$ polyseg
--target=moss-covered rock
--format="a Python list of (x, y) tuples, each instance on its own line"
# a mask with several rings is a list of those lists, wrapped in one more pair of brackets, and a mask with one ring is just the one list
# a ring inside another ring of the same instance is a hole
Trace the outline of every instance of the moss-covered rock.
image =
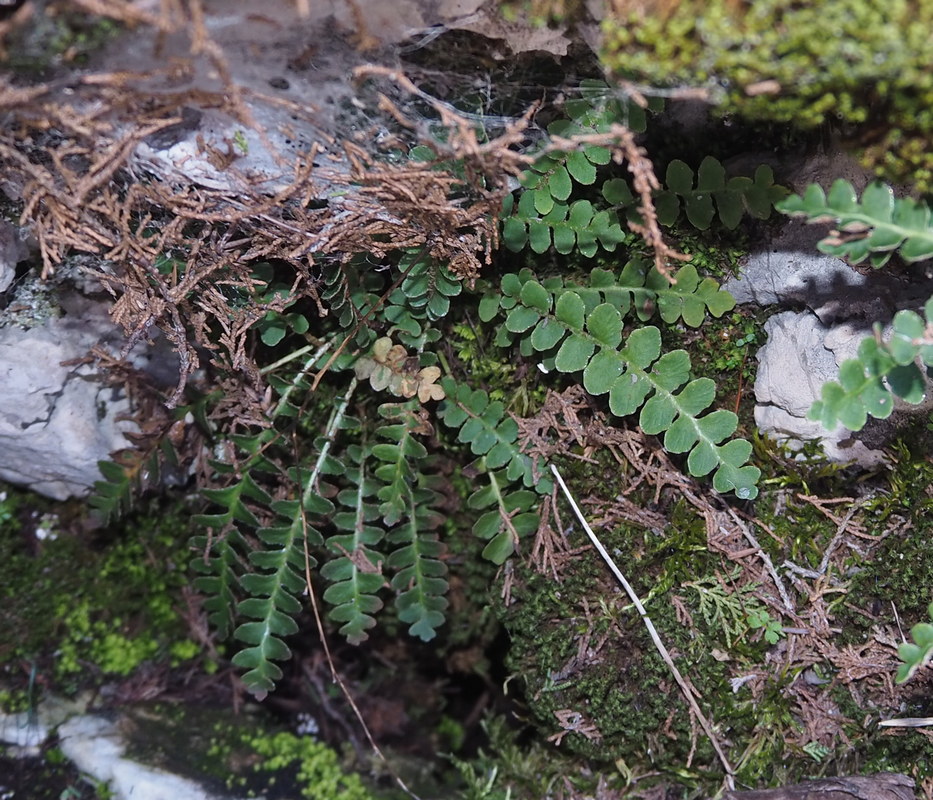
[(911, 183), (923, 192), (933, 189), (933, 153), (928, 145), (933, 131), (933, 44), (929, 32), (933, 23), (932, 0), (805, 0), (764, 0), (746, 5), (722, 0), (684, 0), (667, 14), (635, 12), (609, 19), (604, 23), (605, 45), (603, 60), (612, 71), (657, 86), (683, 85), (707, 87), (721, 114), (737, 114), (750, 120), (789, 124), (806, 130), (828, 122), (841, 123), (864, 147), (864, 158), (881, 176)]
[(56, 506), (57, 512), (42, 513), (42, 505), (53, 506), (32, 495), (10, 489), (0, 494), (0, 595), (3, 605), (3, 626), (0, 632), (0, 666), (19, 676), (22, 663), (33, 664), (45, 684), (67, 692), (114, 677), (126, 677), (147, 660), (158, 659), (171, 666), (196, 656), (201, 648), (187, 637), (187, 627), (179, 615), (181, 591), (189, 579), (186, 572), (188, 516), (182, 502), (165, 509), (154, 503), (104, 535), (80, 532), (58, 516), (69, 513), (68, 506)]

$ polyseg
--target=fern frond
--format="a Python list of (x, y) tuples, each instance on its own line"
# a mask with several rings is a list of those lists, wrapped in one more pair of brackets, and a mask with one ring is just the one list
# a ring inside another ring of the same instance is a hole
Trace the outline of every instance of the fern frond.
[[(331, 490), (324, 482), (325, 476), (343, 474), (344, 468), (331, 453), (335, 438), (346, 423), (349, 401), (357, 384), (352, 378), (346, 393), (332, 413), (325, 434), (315, 439), (309, 467), (293, 466), (282, 473), (275, 468), (268, 451), (280, 434), (268, 428), (255, 435), (231, 436), (245, 456), (237, 465), (216, 461), (215, 468), (219, 475), (240, 473), (241, 477), (228, 487), (201, 491), (204, 496), (224, 510), (218, 513), (198, 515), (194, 522), (221, 532), (209, 545), (204, 537), (194, 543), (207, 549), (207, 554), (193, 563), (196, 569), (204, 574), (197, 585), (210, 594), (207, 605), (218, 625), (227, 631), (233, 617), (246, 618), (233, 632), (234, 637), (248, 646), (234, 655), (233, 664), (247, 670), (242, 679), (249, 690), (260, 696), (273, 689), (282, 672), (274, 662), (286, 659), (291, 655), (284, 638), (298, 631), (294, 618), (303, 607), (298, 599), (307, 586), (306, 574), (317, 565), (311, 551), (324, 543), (321, 534), (312, 524), (314, 519), (331, 516), (335, 506), (324, 496)], [(269, 473), (285, 479), (294, 491), (293, 498), (273, 500), (254, 478), (252, 474)], [(234, 591), (232, 578), (239, 570), (239, 592)], [(246, 596), (232, 609), (234, 598), (244, 592)]]
[(483, 465), (489, 469), (503, 469), (508, 481), (522, 481), (528, 488), (535, 485), (532, 461), (518, 446), (518, 426), (514, 419), (506, 414), (504, 404), (499, 401), (490, 401), (488, 394), (482, 390), (472, 390), (469, 386), (455, 382), (452, 378), (446, 377), (441, 381), (448, 398), (438, 412), (447, 427), (458, 429), (457, 440), (468, 445), (474, 455), (484, 457)]
[(623, 344), (623, 328), (620, 310), (609, 302), (590, 307), (581, 295), (573, 290), (556, 293), (526, 274), (504, 276), (501, 289), (506, 331), (519, 336), (524, 350), (544, 353), (544, 367), (567, 373), (582, 373), (584, 388), (594, 396), (608, 394), (610, 411), (620, 417), (639, 412), (639, 425), (646, 434), (663, 436), (664, 448), (673, 453), (688, 453), (687, 465), (691, 475), (702, 476), (714, 471), (713, 484), (718, 492), (734, 491), (743, 499), (755, 498), (760, 470), (745, 464), (751, 453), (751, 445), (742, 438), (720, 444), (736, 431), (738, 420), (734, 413), (720, 409), (700, 416), (712, 403), (715, 393), (715, 382), (705, 378), (690, 380), (690, 356), (682, 349), (661, 354), (661, 336), (657, 328), (648, 326), (634, 330)]
[(375, 470), (375, 476), (382, 485), (376, 492), (380, 513), (386, 525), (392, 529), (387, 537), (390, 544), (399, 545), (389, 556), (386, 564), (397, 571), (390, 584), (397, 593), (395, 604), (401, 620), (410, 624), (410, 633), (426, 641), (434, 637), (436, 630), (444, 621), (447, 585), (445, 564), (440, 559), (444, 549), (435, 532), (442, 518), (434, 509), (441, 500), (424, 471), (427, 451), (416, 436), (432, 433), (420, 404), (413, 400), (403, 404), (385, 404), (379, 408), (379, 414), (389, 422), (377, 428), (377, 435), (386, 441), (374, 445), (371, 452), (381, 463)]
[[(673, 282), (642, 258), (630, 259), (619, 275), (599, 267), (591, 272), (589, 285), (565, 284), (561, 277), (543, 279), (539, 285), (556, 298), (565, 292), (573, 292), (583, 300), (587, 314), (602, 302), (611, 305), (623, 316), (633, 312), (640, 321), (648, 321), (657, 314), (669, 325), (681, 320), (690, 327), (700, 327), (708, 314), (718, 317), (735, 307), (735, 299), (712, 278), (701, 279), (693, 265), (687, 265), (675, 273)], [(501, 279), (499, 292), (488, 292), (481, 301), (478, 310), (481, 321), (489, 322), (502, 312), (512, 313), (512, 309), (522, 306), (521, 293), (526, 283), (536, 279), (532, 270), (524, 269), (518, 273), (507, 274)], [(545, 350), (560, 339), (560, 329), (552, 326), (529, 309), (514, 311), (513, 326), (520, 326), (522, 319), (537, 327), (534, 334), (536, 342), (521, 340), (522, 354), (529, 357), (536, 350)], [(507, 347), (516, 337), (509, 326), (498, 329), (496, 343)], [(545, 304), (546, 298), (541, 296), (540, 302)]]
[(334, 555), (321, 568), (321, 575), (331, 583), (324, 595), (324, 600), (335, 607), (328, 613), (330, 618), (343, 624), (339, 631), (352, 644), (358, 644), (368, 638), (368, 632), (376, 623), (374, 616), (383, 606), (383, 601), (375, 594), (387, 584), (382, 574), (383, 555), (373, 549), (384, 539), (384, 529), (371, 523), (381, 518), (379, 507), (374, 501), (378, 485), (368, 473), (370, 453), (359, 445), (351, 445), (347, 450), (347, 466), (345, 475), (352, 487), (338, 493), (338, 504), (345, 509), (335, 513), (331, 520), (338, 532), (327, 539), (326, 546)]
[(858, 264), (867, 258), (874, 268), (884, 266), (896, 250), (905, 261), (912, 262), (933, 258), (933, 228), (930, 205), (907, 198), (895, 198), (890, 186), (877, 182), (872, 183), (865, 189), (860, 202), (852, 184), (840, 179), (834, 182), (827, 196), (817, 184), (809, 184), (803, 196), (792, 195), (777, 205), (778, 210), (790, 215), (807, 217), (809, 223), (832, 221), (838, 228), (817, 244), (820, 251)]
[[(127, 464), (123, 464), (112, 461), (100, 460), (97, 464), (103, 479), (95, 482), (93, 486), (93, 492), (88, 498), (88, 503), (106, 524), (121, 517), (131, 509), (136, 491), (137, 480), (142, 464), (136, 461)], [(152, 453), (147, 460), (152, 460)]]
[(629, 234), (622, 228), (615, 210), (598, 210), (589, 200), (581, 199), (569, 205), (561, 201), (551, 202), (547, 214), (540, 214), (536, 204), (537, 192), (523, 191), (516, 206), (510, 195), (506, 200), (503, 211), (502, 241), (508, 249), (517, 253), (529, 245), (533, 252), (541, 254), (553, 247), (557, 252), (565, 255), (577, 250), (586, 257), (594, 257), (600, 247), (611, 253)]
[[(874, 336), (864, 339), (860, 344), (857, 358), (847, 360), (840, 366), (839, 381), (829, 381), (822, 386), (821, 399), (813, 404), (808, 415), (810, 419), (821, 422), (826, 429), (833, 430), (839, 423), (856, 432), (864, 426), (869, 415), (881, 419), (889, 417), (893, 410), (895, 396), (913, 405), (922, 402), (929, 388), (926, 373), (928, 368), (933, 367), (933, 297), (925, 305), (925, 320), (913, 311), (900, 311), (894, 317), (892, 334), (888, 340), (883, 339), (881, 326), (876, 323)], [(926, 369), (921, 369), (917, 363), (918, 359)]]
[(468, 499), (467, 504), (469, 508), (479, 511), (494, 506), (492, 510), (486, 512), (477, 519), (473, 527), (474, 536), (489, 541), (483, 551), (483, 556), (500, 565), (515, 552), (521, 538), (537, 531), (540, 520), (539, 515), (531, 509), (537, 505), (540, 496), (535, 492), (527, 489), (510, 491), (511, 480), (505, 475), (488, 470), (486, 474), (487, 485), (474, 492)]
[(372, 453), (382, 464), (375, 469), (375, 476), (382, 484), (376, 493), (380, 502), (379, 511), (386, 525), (394, 526), (408, 513), (408, 500), (405, 491), (416, 481), (418, 472), (414, 464), (427, 457), (427, 451), (415, 434), (431, 429), (421, 427), (427, 424), (424, 418), (420, 417), (417, 403), (410, 401), (408, 403), (384, 404), (379, 407), (379, 414), (390, 422), (379, 427), (376, 432), (379, 437), (388, 441), (373, 444)]
[[(503, 208), (502, 240), (508, 249), (517, 252), (528, 246), (536, 253), (543, 253), (552, 247), (559, 253), (567, 255), (576, 250), (586, 257), (593, 257), (600, 247), (611, 252), (630, 235), (619, 219), (617, 209), (624, 210), (628, 219), (641, 224), (640, 202), (627, 181), (621, 178), (611, 178), (603, 182), (600, 192), (610, 208), (599, 208), (585, 198), (568, 203), (573, 191), (573, 181), (589, 186), (596, 181), (595, 163), (574, 170), (566, 168), (560, 159), (569, 160), (572, 155), (584, 165), (589, 151), (606, 148), (583, 148), (582, 152), (564, 156), (560, 154), (547, 156), (532, 169), (545, 171), (541, 176), (533, 171), (522, 179), (523, 189), (516, 204), (512, 195), (506, 198)], [(690, 223), (699, 230), (707, 230), (717, 214), (725, 227), (735, 229), (746, 212), (759, 219), (767, 219), (774, 205), (787, 195), (787, 190), (776, 184), (771, 167), (760, 165), (752, 178), (738, 176), (727, 179), (724, 166), (712, 156), (706, 156), (696, 173), (684, 162), (675, 159), (668, 165), (665, 186), (652, 194), (659, 222), (670, 227), (676, 223), (683, 208)]]
[(401, 621), (409, 624), (409, 633), (425, 641), (434, 639), (437, 629), (444, 623), (447, 604), (447, 567), (441, 559), (445, 549), (435, 533), (441, 518), (434, 508), (438, 503), (439, 497), (423, 478), (416, 487), (406, 486), (404, 498), (407, 507), (405, 516), (389, 535), (389, 543), (399, 546), (388, 557), (388, 567), (397, 570), (390, 583), (397, 594), (395, 604)]
[[(195, 587), (205, 595), (204, 605), (209, 620), (224, 640), (234, 629), (240, 575), (246, 566), (245, 557), (239, 554), (248, 552), (248, 548), (237, 525), (253, 530), (259, 528), (260, 523), (251, 506), (268, 507), (272, 499), (255, 481), (248, 471), (237, 482), (221, 489), (201, 489), (202, 497), (224, 509), (216, 513), (196, 515), (192, 521), (195, 526), (207, 528), (213, 531), (209, 536), (194, 536), (191, 541), (192, 549), (200, 555), (191, 560), (191, 568), (200, 575), (194, 582)], [(223, 469), (229, 466), (218, 462), (217, 466)]]
[(235, 638), (249, 646), (236, 653), (232, 660), (233, 665), (246, 669), (243, 680), (249, 691), (260, 695), (272, 690), (282, 675), (281, 669), (273, 662), (289, 659), (291, 651), (282, 639), (297, 632), (298, 627), (293, 618), (302, 610), (298, 598), (306, 587), (305, 570), (315, 568), (316, 562), (308, 550), (324, 543), (320, 533), (307, 522), (307, 514), (325, 515), (333, 512), (333, 505), (313, 489), (320, 475), (320, 456), (313, 470), (293, 469), (292, 478), (304, 487), (303, 500), (279, 500), (270, 504), (277, 517), (273, 525), (259, 529), (257, 536), (263, 547), (248, 554), (252, 571), (242, 576), (241, 586), (249, 596), (237, 605), (237, 615), (251, 620), (238, 626), (234, 632)]
[[(752, 178), (738, 176), (727, 179), (725, 169), (719, 161), (711, 156), (705, 156), (695, 175), (692, 168), (684, 162), (676, 159), (668, 163), (664, 188), (655, 193), (654, 199), (659, 221), (666, 226), (674, 225), (683, 209), (689, 222), (698, 230), (707, 230), (717, 214), (725, 228), (735, 229), (746, 213), (758, 219), (768, 219), (774, 205), (787, 195), (787, 190), (775, 183), (772, 169), (766, 165), (759, 165)], [(626, 193), (618, 184), (607, 182), (603, 188), (603, 196), (611, 203), (635, 210), (637, 203), (630, 191)]]
[(226, 531), (208, 536), (196, 536), (191, 539), (191, 549), (202, 553), (190, 562), (191, 569), (199, 575), (193, 581), (194, 587), (204, 595), (203, 606), (209, 622), (221, 640), (228, 639), (234, 629), (240, 576), (245, 567), (245, 559), (239, 554), (248, 551), (247, 545), (238, 530), (231, 526)]

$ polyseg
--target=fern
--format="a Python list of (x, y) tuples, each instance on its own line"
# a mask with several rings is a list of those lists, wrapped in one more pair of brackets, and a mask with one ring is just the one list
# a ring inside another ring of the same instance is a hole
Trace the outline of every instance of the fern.
[(329, 615), (331, 619), (342, 624), (340, 631), (351, 644), (358, 644), (368, 638), (367, 631), (377, 624), (374, 615), (384, 606), (377, 594), (387, 583), (381, 572), (385, 557), (375, 549), (385, 537), (385, 529), (373, 523), (381, 518), (380, 510), (374, 500), (378, 484), (369, 473), (371, 453), (368, 449), (359, 445), (351, 445), (346, 452), (346, 476), (351, 486), (338, 493), (338, 504), (344, 508), (332, 516), (331, 521), (338, 532), (327, 538), (326, 546), (333, 555), (321, 568), (321, 575), (332, 584), (324, 593), (324, 600), (334, 606)]
[[(521, 538), (537, 530), (540, 518), (534, 509), (540, 495), (550, 492), (552, 485), (550, 479), (536, 476), (531, 458), (521, 451), (517, 441), (519, 432), (517, 422), (506, 413), (504, 405), (499, 401), (491, 401), (485, 391), (457, 383), (450, 377), (441, 382), (448, 397), (438, 413), (444, 423), (457, 431), (457, 440), (469, 447), (472, 454), (478, 457), (473, 466), (483, 478), (484, 486), (471, 494), (467, 502), (468, 509), (479, 511), (493, 507), (478, 517), (472, 528), (473, 535), (488, 542), (483, 551), (484, 557), (500, 565), (515, 552)], [(517, 489), (522, 484), (528, 489)]]
[(528, 488), (536, 486), (531, 459), (521, 451), (517, 443), (518, 427), (514, 420), (505, 414), (505, 406), (499, 401), (490, 402), (487, 392), (462, 384), (458, 384), (451, 378), (446, 378), (441, 382), (448, 398), (439, 411), (439, 415), (446, 425), (458, 431), (457, 438), (459, 442), (467, 444), (474, 455), (483, 457), (483, 467), (487, 469), (499, 469), (504, 467), (504, 474), (509, 482), (520, 481)]
[(373, 446), (373, 455), (382, 463), (375, 471), (375, 477), (383, 483), (376, 494), (380, 502), (379, 511), (386, 525), (392, 528), (387, 538), (390, 543), (398, 546), (388, 557), (388, 567), (397, 570), (390, 584), (397, 591), (396, 604), (401, 621), (410, 623), (409, 632), (425, 641), (434, 637), (439, 626), (443, 624), (447, 600), (446, 566), (440, 558), (444, 549), (435, 532), (442, 518), (435, 509), (440, 499), (433, 482), (422, 470), (428, 453), (415, 436), (428, 432), (417, 401), (405, 404), (380, 406), (379, 413), (390, 422), (377, 428), (377, 436), (388, 441)]
[[(263, 398), (262, 414), (245, 434), (224, 436), (229, 455), (213, 463), (219, 486), (203, 493), (219, 509), (196, 519), (209, 533), (195, 538), (197, 584), (208, 596), (205, 607), (218, 631), (244, 646), (233, 658), (250, 690), (262, 695), (278, 682), (308, 582), (322, 578), (328, 617), (351, 644), (365, 642), (391, 596), (399, 620), (424, 642), (435, 638), (447, 615), (448, 571), (441, 537), (443, 480), (430, 453), (438, 418), (469, 460), (473, 482), (464, 507), (485, 557), (500, 566), (539, 528), (538, 501), (553, 485), (521, 447), (519, 422), (486, 391), (441, 375), (448, 371), (440, 321), (450, 319), (464, 288), (453, 266), (437, 262), (426, 245), (401, 252), (381, 270), (365, 255), (320, 263), (318, 331), (311, 331), (315, 315), (279, 294), (270, 272), (236, 297), (243, 305), (277, 302), (275, 313), (264, 308), (254, 325), (257, 347), (276, 347), (276, 361), (261, 370), (273, 392)], [(760, 471), (746, 463), (752, 447), (743, 439), (730, 440), (738, 424), (732, 412), (710, 410), (716, 388), (710, 379), (690, 379), (690, 360), (682, 350), (662, 354), (660, 331), (650, 325), (622, 333), (622, 318), (699, 327), (709, 313), (717, 317), (734, 307), (734, 299), (688, 264), (671, 280), (644, 260), (631, 257), (621, 270), (594, 269), (586, 279), (538, 278), (529, 270), (502, 276), (498, 289), (478, 299), (479, 319), (496, 325), (495, 341), (564, 374), (576, 376), (618, 416), (637, 414), (644, 431), (661, 436), (668, 451), (684, 454), (692, 475), (712, 474), (715, 488), (753, 499)], [(501, 239), (508, 248), (594, 256), (601, 249), (610, 253), (634, 238), (619, 216), (636, 219), (636, 205), (626, 182), (611, 178), (598, 187), (599, 169), (611, 161), (610, 149), (584, 143), (580, 148), (546, 152), (520, 179), (524, 190), (507, 201)], [(676, 161), (668, 169), (669, 186), (656, 195), (663, 221), (673, 224), (683, 208), (691, 222), (705, 227), (717, 215), (726, 226), (734, 225), (738, 210), (765, 217), (777, 192), (769, 171), (762, 169), (752, 179), (727, 178), (718, 162), (707, 159), (697, 175)], [(603, 83), (583, 84), (580, 99), (567, 102), (568, 119), (549, 125), (551, 137), (602, 134), (621, 121), (634, 130), (644, 130), (645, 111), (614, 96)], [(328, 393), (353, 373), (343, 399)], [(353, 390), (362, 414), (350, 417)], [(282, 357), (290, 341), (300, 345)]]
[[(232, 633), (235, 626), (237, 594), (240, 574), (245, 565), (239, 554), (245, 551), (246, 545), (236, 524), (255, 530), (261, 525), (250, 505), (250, 501), (265, 506), (272, 500), (255, 481), (250, 472), (246, 472), (236, 483), (221, 489), (202, 489), (202, 497), (225, 509), (220, 513), (196, 515), (193, 524), (213, 531), (212, 535), (192, 537), (192, 548), (200, 554), (191, 562), (193, 570), (202, 575), (195, 579), (194, 586), (207, 596), (204, 603), (210, 622), (224, 640)], [(221, 469), (227, 465), (216, 464)]]
[(529, 271), (502, 277), (500, 306), (505, 315), (504, 328), (521, 339), (523, 350), (542, 352), (545, 368), (565, 373), (582, 373), (584, 389), (596, 396), (608, 394), (610, 411), (617, 416), (628, 416), (640, 410), (639, 425), (646, 434), (663, 435), (664, 448), (673, 453), (687, 453), (687, 467), (692, 475), (701, 476), (714, 472), (713, 485), (720, 492), (735, 491), (743, 500), (757, 496), (756, 484), (761, 471), (745, 464), (751, 453), (751, 445), (742, 438), (719, 444), (736, 432), (738, 418), (731, 411), (719, 410), (700, 416), (712, 403), (715, 393), (715, 382), (706, 378), (690, 380), (690, 358), (683, 349), (661, 354), (661, 333), (651, 325), (633, 330), (623, 346), (622, 315), (616, 306), (605, 301), (594, 307), (592, 294), (585, 298), (570, 288), (555, 292), (533, 278)]
[(122, 450), (115, 454), (113, 461), (99, 460), (98, 466), (102, 479), (95, 482), (87, 501), (94, 513), (105, 525), (121, 518), (132, 510), (137, 499), (148, 491), (161, 488), (166, 468), (170, 471), (180, 470), (182, 458), (173, 443), (171, 433), (176, 425), (183, 429), (186, 424), (185, 418), (193, 418), (203, 430), (209, 429), (203, 410), (206, 399), (202, 398), (192, 404), (175, 409), (168, 427), (147, 430), (145, 426), (142, 433), (135, 435), (136, 449)]
[[(928, 664), (933, 656), (933, 625), (927, 622), (921, 622), (911, 628), (911, 634), (912, 642), (903, 642), (898, 649), (898, 655), (903, 663), (899, 666), (896, 676), (896, 683), (900, 684), (906, 682), (919, 670)], [(929, 618), (933, 619), (933, 604), (929, 604), (928, 611)]]
[[(707, 230), (718, 213), (721, 223), (728, 229), (735, 229), (746, 213), (758, 219), (767, 219), (774, 204), (788, 194), (784, 188), (774, 184), (773, 170), (766, 165), (760, 165), (756, 170), (753, 178), (738, 176), (727, 179), (725, 168), (717, 159), (707, 155), (702, 161), (696, 173), (685, 163), (676, 159), (669, 163), (666, 171), (665, 188), (656, 193), (654, 200), (659, 220), (663, 225), (674, 226), (683, 208), (689, 223), (699, 230)], [(627, 199), (618, 183), (603, 186), (604, 197), (610, 202), (633, 208), (636, 204), (634, 198)]]
[(859, 264), (867, 258), (873, 267), (878, 268), (886, 264), (895, 251), (906, 261), (913, 262), (933, 258), (933, 229), (930, 206), (907, 198), (895, 198), (891, 187), (875, 181), (866, 188), (860, 201), (851, 184), (841, 179), (834, 182), (828, 195), (816, 184), (809, 185), (803, 196), (792, 195), (777, 205), (778, 210), (790, 215), (805, 216), (811, 223), (831, 221), (839, 227), (817, 245), (820, 251)]
[[(212, 543), (202, 537), (193, 543), (204, 548), (205, 556), (194, 561), (195, 570), (207, 573), (198, 579), (198, 587), (209, 595), (206, 606), (219, 630), (228, 632), (232, 618), (248, 619), (233, 630), (234, 637), (247, 646), (235, 654), (232, 663), (246, 670), (242, 680), (258, 696), (272, 690), (283, 672), (274, 662), (289, 658), (291, 652), (283, 639), (299, 630), (294, 618), (301, 610), (300, 596), (307, 585), (306, 575), (317, 563), (311, 551), (323, 543), (323, 537), (308, 519), (331, 515), (335, 506), (323, 496), (325, 476), (343, 473), (343, 467), (330, 453), (334, 438), (344, 422), (355, 383), (353, 379), (342, 402), (334, 410), (325, 435), (316, 440), (310, 468), (290, 467), (285, 478), (299, 490), (295, 499), (273, 499), (255, 480), (252, 475), (276, 471), (265, 452), (279, 435), (269, 428), (254, 436), (230, 437), (249, 458), (240, 466), (244, 477), (224, 489), (204, 490), (205, 497), (225, 509), (219, 513), (196, 517), (196, 523), (222, 532)], [(214, 468), (221, 474), (233, 472), (233, 465), (214, 461)], [(247, 534), (259, 545), (242, 554)], [(236, 591), (233, 583), (238, 565), (242, 568)], [(246, 595), (232, 610), (233, 603), (240, 594)], [(263, 525), (258, 515), (265, 514), (270, 520)]]
[(840, 367), (839, 380), (825, 383), (821, 390), (821, 398), (812, 405), (808, 416), (832, 431), (839, 423), (856, 432), (864, 426), (869, 415), (881, 419), (889, 417), (893, 410), (895, 396), (911, 404), (922, 403), (928, 389), (925, 371), (918, 366), (917, 359), (927, 368), (933, 366), (933, 297), (925, 305), (925, 320), (912, 311), (900, 311), (894, 317), (892, 334), (886, 342), (882, 336), (881, 325), (875, 324), (875, 336), (864, 339), (859, 346), (858, 358), (846, 360)]
[(479, 517), (472, 528), (473, 535), (488, 542), (482, 553), (484, 557), (501, 566), (516, 550), (521, 538), (534, 533), (539, 528), (540, 516), (532, 509), (537, 506), (538, 496), (534, 491), (526, 490), (508, 491), (512, 481), (506, 476), (489, 469), (485, 463), (487, 485), (474, 492), (468, 499), (467, 504), (470, 509), (479, 510), (495, 507)]
[(136, 480), (142, 466), (135, 463), (123, 464), (112, 461), (100, 460), (97, 466), (104, 480), (95, 481), (92, 494), (88, 498), (89, 504), (106, 524), (121, 517), (131, 509), (137, 492)]
[[(525, 188), (517, 202), (509, 195), (503, 207), (503, 243), (516, 253), (528, 245), (536, 253), (543, 253), (553, 246), (558, 253), (567, 254), (577, 250), (586, 257), (593, 257), (600, 247), (610, 252), (631, 236), (620, 222), (617, 209), (623, 210), (629, 219), (640, 222), (639, 202), (626, 179), (611, 178), (603, 182), (600, 191), (609, 208), (599, 209), (586, 199), (567, 202), (573, 191), (573, 181), (588, 186), (596, 182), (596, 164), (609, 162), (588, 162), (592, 171), (553, 166), (543, 174), (536, 173), (542, 166), (538, 163), (522, 181)], [(733, 230), (747, 212), (758, 219), (767, 219), (774, 204), (788, 194), (784, 188), (775, 184), (772, 169), (764, 165), (757, 167), (754, 178), (740, 177), (726, 178), (725, 168), (714, 157), (708, 156), (701, 162), (697, 175), (684, 161), (671, 160), (666, 173), (666, 187), (653, 192), (653, 200), (660, 224), (674, 226), (683, 209), (689, 222), (699, 230), (706, 230), (717, 215), (724, 226)], [(576, 160), (584, 159), (593, 148), (582, 148)]]

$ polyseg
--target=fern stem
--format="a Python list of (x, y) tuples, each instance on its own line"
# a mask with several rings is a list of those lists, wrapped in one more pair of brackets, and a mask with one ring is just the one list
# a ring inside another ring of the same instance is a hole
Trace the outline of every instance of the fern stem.
[[(260, 369), (260, 374), (264, 375), (274, 371), (280, 367), (298, 358), (311, 351), (312, 345), (307, 345), (292, 352), (273, 363)], [(314, 360), (320, 358), (330, 345), (329, 342), (321, 345), (315, 355)]]
[[(283, 393), (275, 409), (273, 418), (278, 417), (283, 411), (292, 392), (299, 387), (303, 379), (315, 364), (327, 351), (332, 343), (324, 342), (318, 349), (311, 358), (307, 361), (299, 372), (293, 378), (291, 384)], [(268, 370), (286, 363), (299, 355), (302, 355), (310, 350), (310, 345), (300, 349), (291, 355), (284, 358), (267, 368), (261, 371), (264, 375)]]
[(358, 384), (357, 377), (352, 377), (340, 405), (333, 411), (324, 435), (325, 440), (322, 445), (313, 469), (305, 485), (302, 497), (302, 508), (306, 507), (311, 495), (316, 494), (316, 489), (321, 472), (328, 457), (338, 430), (346, 414), (352, 396)]

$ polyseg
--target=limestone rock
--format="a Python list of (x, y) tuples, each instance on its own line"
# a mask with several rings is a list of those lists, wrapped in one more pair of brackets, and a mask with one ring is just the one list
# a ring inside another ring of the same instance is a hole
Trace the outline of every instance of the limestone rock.
[[(813, 403), (820, 397), (823, 383), (838, 378), (838, 370), (843, 361), (855, 357), (861, 340), (869, 333), (862, 324), (848, 323), (833, 326), (825, 325), (811, 312), (786, 311), (773, 315), (764, 326), (769, 339), (758, 352), (759, 368), (755, 384), (756, 405), (755, 419), (759, 429), (783, 441), (820, 440), (828, 458), (842, 462), (853, 462), (868, 468), (884, 463), (884, 453), (867, 445), (864, 440), (872, 438), (880, 445), (896, 430), (897, 422), (867, 426), (864, 432), (853, 433), (841, 426), (830, 432), (820, 424), (805, 418)], [(908, 406), (898, 402), (894, 417), (926, 411), (927, 406)], [(886, 435), (878, 435), (882, 426), (888, 431)]]
[(118, 726), (103, 717), (88, 715), (70, 719), (59, 728), (59, 736), (61, 752), (82, 771), (107, 784), (115, 800), (175, 800), (180, 797), (189, 800), (212, 800), (216, 797), (194, 781), (135, 761), (126, 755), (126, 744)]
[(68, 365), (63, 362), (84, 358), (92, 347), (101, 342), (114, 341), (120, 335), (107, 316), (106, 305), (75, 295), (68, 300), (63, 316), (47, 318), (42, 324), (26, 329), (13, 324), (0, 329), (0, 378), (3, 388), (0, 398), (0, 479), (23, 486), (60, 501), (74, 495), (85, 495), (100, 477), (97, 462), (129, 444), (122, 434), (132, 426), (118, 417), (129, 409), (127, 399), (94, 379), (93, 367)]

